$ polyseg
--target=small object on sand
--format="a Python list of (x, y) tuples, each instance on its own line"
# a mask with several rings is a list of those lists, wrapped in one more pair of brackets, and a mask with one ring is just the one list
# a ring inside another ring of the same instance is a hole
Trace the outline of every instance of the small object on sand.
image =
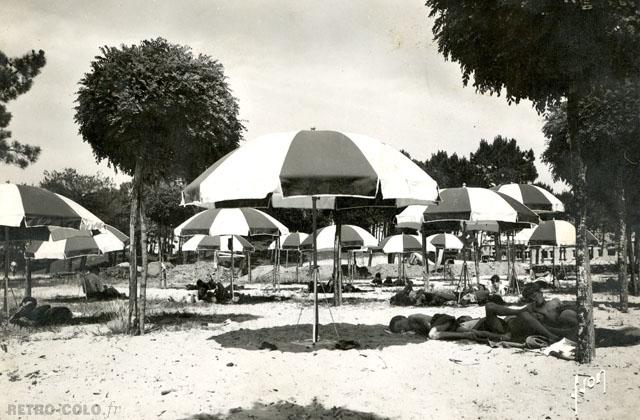
[(335, 345), (335, 349), (342, 350), (347, 350), (361, 348), (360, 343), (354, 340), (339, 340)]
[(174, 389), (169, 389), (161, 391), (161, 395), (166, 395), (176, 390)]
[(271, 351), (276, 350), (279, 348), (275, 345), (266, 341), (264, 341), (260, 343), (259, 349), (267, 349)]
[(231, 367), (235, 365), (234, 364), (233, 362), (230, 362), (226, 364), (227, 367)]

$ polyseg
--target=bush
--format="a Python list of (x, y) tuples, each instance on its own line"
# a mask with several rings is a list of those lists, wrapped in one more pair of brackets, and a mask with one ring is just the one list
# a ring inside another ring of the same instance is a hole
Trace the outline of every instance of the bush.
[(114, 300), (107, 302), (106, 311), (108, 315), (110, 320), (107, 322), (107, 326), (113, 334), (127, 334), (128, 306), (128, 301), (120, 300)]

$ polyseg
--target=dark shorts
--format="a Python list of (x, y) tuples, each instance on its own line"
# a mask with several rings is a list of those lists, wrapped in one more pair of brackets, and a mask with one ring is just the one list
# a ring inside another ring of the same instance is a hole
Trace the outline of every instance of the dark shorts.
[(461, 320), (454, 317), (450, 315), (446, 314), (436, 313), (438, 314), (434, 314), (431, 320), (431, 328), (438, 327), (442, 327), (437, 330), (442, 331), (455, 331), (459, 328)]

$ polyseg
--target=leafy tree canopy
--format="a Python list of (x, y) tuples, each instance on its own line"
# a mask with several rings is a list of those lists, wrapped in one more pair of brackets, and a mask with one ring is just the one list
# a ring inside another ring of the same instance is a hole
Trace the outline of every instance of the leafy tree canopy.
[(44, 179), (39, 183), (41, 187), (69, 198), (81, 205), (107, 223), (122, 229), (127, 225), (126, 217), (128, 209), (126, 204), (128, 197), (126, 193), (122, 197), (122, 191), (116, 187), (112, 179), (99, 173), (92, 175), (79, 174), (76, 169), (66, 168), (62, 170), (44, 171)]
[(640, 23), (637, 1), (564, 1), (550, 0), (528, 1), (502, 0), (473, 1), (457, 0), (427, 0), (426, 4), (431, 9), (430, 16), (435, 17), (433, 32), (440, 52), (447, 58), (460, 64), (465, 87), (473, 78), (472, 85), (481, 93), (501, 94), (504, 90), (509, 104), (527, 98), (533, 101), (538, 111), (542, 112), (555, 101), (580, 85), (636, 74), (640, 68), (640, 56), (637, 52)]
[(161, 182), (148, 190), (145, 196), (146, 207), (146, 213), (150, 220), (158, 224), (166, 227), (171, 226), (175, 227), (194, 214), (194, 209), (181, 206), (180, 203), (181, 192), (184, 187), (183, 183), (179, 181), (172, 181), (170, 182)]
[(23, 169), (38, 159), (41, 151), (40, 147), (22, 144), (17, 141), (9, 142), (12, 133), (6, 129), (10, 122), (12, 115), (8, 112), (5, 104), (9, 101), (15, 99), (20, 95), (26, 93), (31, 87), (34, 79), (46, 62), (43, 50), (37, 52), (33, 51), (20, 57), (10, 59), (0, 50), (0, 160), (6, 164), (18, 166)]
[(508, 139), (501, 136), (496, 136), (492, 143), (482, 139), (476, 152), (471, 154), (470, 161), (476, 171), (481, 179), (484, 187), (499, 185), (509, 183), (529, 183), (534, 182), (538, 175), (534, 164), (535, 160), (535, 156), (532, 149), (526, 150), (521, 150), (515, 139)]
[(138, 45), (100, 48), (101, 54), (91, 64), (91, 71), (80, 81), (75, 118), (82, 136), (92, 147), (97, 161), (105, 159), (112, 165), (128, 174), (134, 174), (136, 163), (143, 164), (143, 175), (146, 180), (161, 178), (174, 179), (178, 177), (188, 180), (194, 179), (213, 162), (238, 146), (244, 128), (238, 117), (238, 105), (229, 88), (220, 63), (205, 55), (194, 56), (189, 47), (172, 44), (161, 38), (143, 41)]

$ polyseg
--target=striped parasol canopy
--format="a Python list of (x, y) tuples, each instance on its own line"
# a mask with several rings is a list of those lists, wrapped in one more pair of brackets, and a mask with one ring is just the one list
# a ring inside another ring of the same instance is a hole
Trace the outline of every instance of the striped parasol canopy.
[(539, 223), (539, 217), (532, 211), (512, 198), (485, 188), (468, 187), (452, 188), (442, 190), (440, 194), (441, 200), (438, 205), (429, 205), (423, 213), (424, 222), (469, 221), (476, 222), (491, 221), (513, 225)]
[(452, 234), (443, 233), (439, 234), (431, 235), (426, 238), (427, 243), (432, 245), (438, 248), (449, 249), (463, 249), (464, 245), (460, 238)]
[[(379, 246), (384, 253), (405, 253), (420, 252), (422, 249), (422, 241), (421, 237), (417, 235), (401, 234), (395, 234), (397, 235), (392, 235), (385, 238), (381, 241)], [(434, 246), (427, 242), (426, 244), (427, 252), (435, 252), (436, 250)]]
[(238, 235), (242, 236), (261, 235), (280, 235), (289, 233), (288, 228), (271, 216), (259, 210), (251, 208), (240, 208), (236, 209), (211, 209), (203, 211), (193, 216), (174, 229), (175, 236), (189, 236), (198, 234), (214, 236), (221, 235)]
[(529, 241), (532, 234), (536, 228), (537, 227), (532, 227), (530, 228), (526, 228), (521, 230), (517, 233), (514, 236), (514, 243), (520, 245), (525, 245), (529, 244)]
[[(372, 206), (384, 206), (397, 207), (413, 204), (427, 204), (437, 200), (438, 194), (436, 182), (413, 162), (393, 147), (367, 136), (333, 131), (306, 130), (297, 132), (277, 133), (263, 136), (246, 143), (219, 160), (185, 188), (182, 194), (183, 204), (191, 204), (203, 207), (238, 207), (244, 205), (255, 207), (267, 207), (312, 208), (312, 196), (318, 197), (317, 208), (331, 209)], [(252, 175), (239, 179), (238, 174), (246, 172), (249, 167)]]
[(51, 234), (49, 240), (43, 241), (32, 241), (27, 246), (25, 252), (26, 256), (35, 259), (65, 259), (93, 255), (97, 255), (109, 252), (120, 251), (126, 248), (129, 238), (117, 229), (109, 225), (104, 225), (106, 226), (93, 235), (91, 231), (63, 228), (51, 228)]
[(493, 187), (492, 190), (508, 195), (537, 213), (555, 213), (564, 212), (565, 208), (562, 202), (550, 192), (543, 188), (529, 184), (517, 184), (513, 183)]
[[(576, 245), (576, 230), (573, 224), (569, 222), (561, 220), (542, 221), (539, 226), (534, 229), (529, 239), (529, 246), (543, 246), (545, 245), (559, 247), (563, 246), (572, 247)], [(598, 240), (591, 232), (587, 231), (587, 239), (588, 243), (594, 245), (598, 244)]]
[(228, 240), (233, 237), (233, 248), (234, 252), (241, 253), (248, 251), (254, 251), (254, 247), (250, 242), (238, 235), (216, 235), (218, 236), (202, 235), (197, 234), (184, 243), (182, 248), (184, 251), (217, 250), (226, 252), (230, 252), (228, 245)]
[[(352, 248), (373, 247), (378, 245), (377, 239), (367, 231), (359, 226), (351, 225), (341, 225), (341, 248)], [(322, 228), (317, 231), (317, 249), (321, 251), (334, 249), (334, 245), (336, 230), (336, 225), (331, 225), (326, 227)], [(301, 244), (301, 249), (310, 250), (313, 248), (313, 238), (310, 234)]]
[[(280, 248), (284, 250), (299, 250), (301, 245), (309, 236), (308, 234), (299, 232), (294, 232), (281, 236), (280, 241)], [(276, 249), (276, 242), (274, 239), (267, 248), (270, 250)]]
[(407, 228), (416, 230), (420, 230), (423, 222), (423, 214), (428, 206), (425, 205), (411, 205), (406, 207), (403, 211), (396, 216), (396, 228)]
[(103, 228), (104, 224), (99, 218), (77, 203), (63, 196), (38, 187), (12, 184), (0, 184), (0, 225), (12, 228), (28, 228), (46, 226), (71, 227), (70, 228), (87, 230)]

